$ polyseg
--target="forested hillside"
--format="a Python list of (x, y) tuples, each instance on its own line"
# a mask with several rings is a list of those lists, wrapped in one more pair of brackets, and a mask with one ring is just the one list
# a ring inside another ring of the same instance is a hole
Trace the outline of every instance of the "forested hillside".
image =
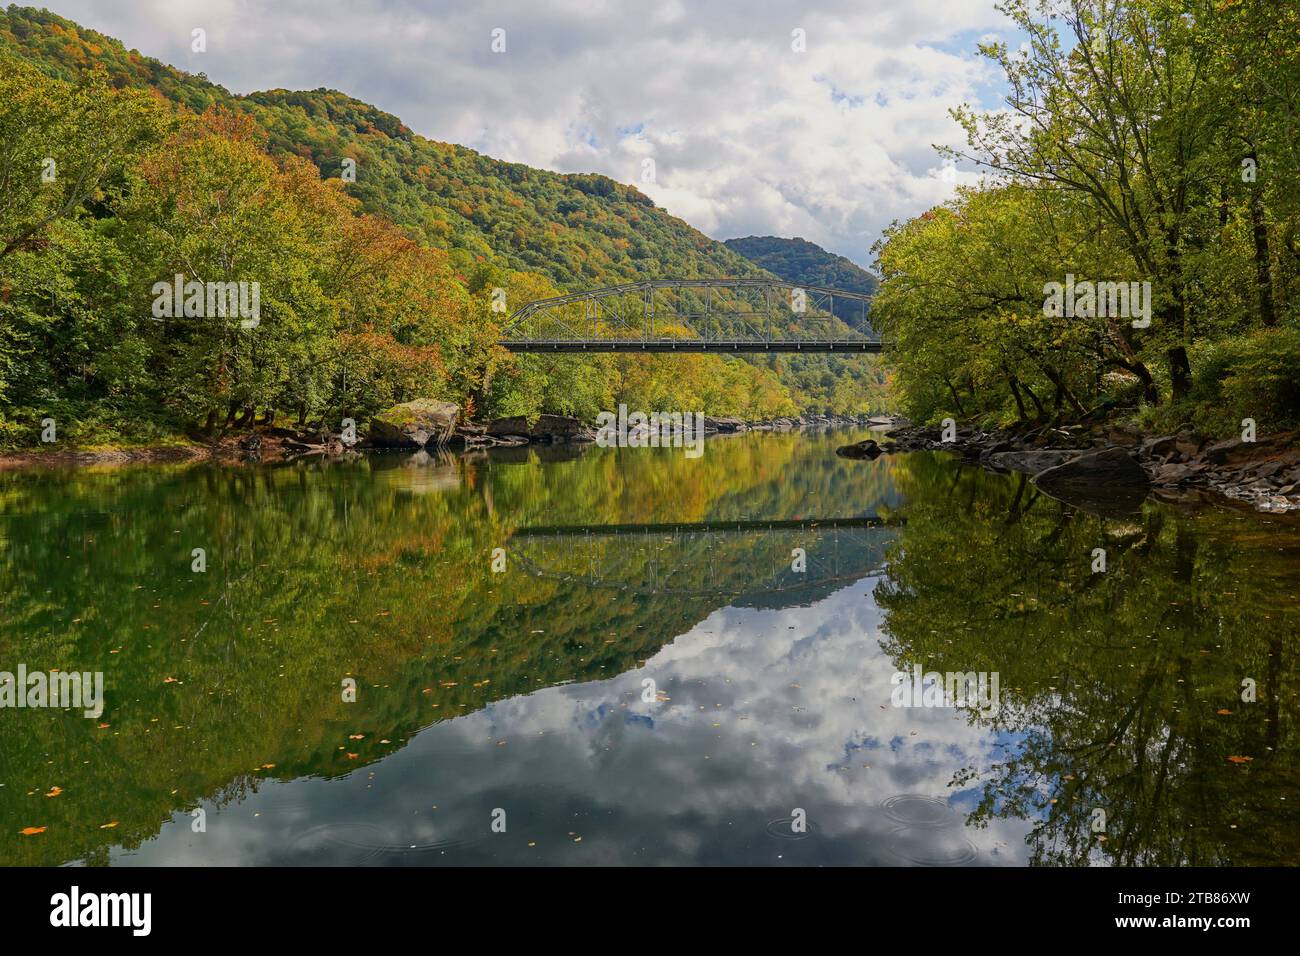
[[(752, 236), (727, 240), (723, 243), (730, 249), (764, 269), (787, 281), (873, 295), (877, 284), (874, 276), (845, 257), (831, 253), (816, 244), (800, 238), (793, 239), (770, 236)], [(857, 320), (857, 313), (845, 311), (840, 317), (846, 321)]]
[[(510, 356), (495, 346), (503, 316), (489, 307), (492, 288), (504, 288), (510, 307), (530, 299), (639, 277), (763, 275), (757, 266), (665, 212), (637, 190), (597, 175), (562, 175), (504, 162), (418, 136), (391, 115), (335, 91), (270, 91), (239, 97), (197, 75), (185, 74), (49, 12), (11, 6), (0, 14), (0, 144), (4, 149), (5, 202), (0, 205), (0, 445), (34, 444), (46, 416), (58, 422), (60, 442), (107, 444), (160, 440), (188, 429), (249, 425), (289, 414), (306, 423), (365, 417), (388, 404), (423, 395), (456, 401), (483, 415), (558, 413), (589, 417), (622, 401), (640, 408), (693, 408), (753, 418), (811, 410), (859, 413), (884, 406), (881, 388), (862, 373), (845, 381), (824, 358), (738, 360), (709, 356)], [(259, 282), (262, 314), (253, 328), (221, 320), (151, 317), (155, 285), (179, 275), (201, 282)]]
[[(759, 267), (788, 282), (872, 295), (877, 285), (875, 277), (845, 257), (836, 255), (802, 238), (761, 237), (754, 236), (727, 240), (723, 244)], [(892, 378), (886, 363), (855, 358), (794, 356), (786, 362), (784, 379), (795, 381), (797, 393), (815, 395), (829, 389), (831, 398), (826, 410), (855, 406), (861, 393), (872, 396), (871, 411), (893, 411)], [(846, 299), (835, 301), (835, 315), (855, 330), (863, 326), (864, 314), (858, 303)]]

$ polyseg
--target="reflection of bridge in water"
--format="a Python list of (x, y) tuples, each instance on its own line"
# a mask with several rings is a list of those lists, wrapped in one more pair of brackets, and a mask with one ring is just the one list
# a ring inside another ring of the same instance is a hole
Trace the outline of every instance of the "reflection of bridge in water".
[[(830, 591), (878, 572), (884, 565), (884, 551), (905, 519), (870, 516), (857, 518), (713, 521), (689, 523), (529, 526), (515, 530), (509, 551), (522, 570), (535, 577), (577, 583), (587, 587), (646, 595), (674, 595), (688, 597), (750, 596), (768, 604), (787, 604), (780, 596), (797, 597), (812, 590)], [(802, 570), (796, 570), (796, 549), (803, 549)]]

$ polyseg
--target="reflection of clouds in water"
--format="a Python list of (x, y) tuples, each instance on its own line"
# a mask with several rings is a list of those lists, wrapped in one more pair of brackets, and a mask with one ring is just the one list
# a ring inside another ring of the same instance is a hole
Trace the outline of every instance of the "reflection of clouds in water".
[[(132, 862), (237, 863), (301, 862), (808, 863), (1024, 863), (1026, 822), (996, 820), (984, 831), (962, 825), (974, 795), (947, 787), (957, 769), (989, 765), (997, 738), (958, 710), (890, 707), (890, 678), (896, 667), (880, 650), (879, 615), (870, 598), (872, 581), (863, 580), (812, 607), (768, 611), (728, 608), (716, 612), (635, 670), (603, 682), (559, 686), (491, 704), (481, 711), (422, 730), (406, 747), (340, 781), (304, 780), (263, 785), (262, 792), (208, 816), (208, 833), (192, 834), (185, 814), (130, 858)], [(815, 831), (801, 841), (774, 839), (768, 826), (803, 808)], [(670, 702), (643, 703), (642, 680), (650, 676)], [(490, 833), (490, 814), (497, 806), (507, 810), (507, 833)]]

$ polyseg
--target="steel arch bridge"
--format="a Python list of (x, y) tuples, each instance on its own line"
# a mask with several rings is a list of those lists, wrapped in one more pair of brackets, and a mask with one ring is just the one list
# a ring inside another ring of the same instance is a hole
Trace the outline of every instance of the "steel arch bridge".
[(509, 317), (499, 345), (513, 352), (534, 353), (626, 352), (814, 352), (881, 353), (884, 344), (866, 322), (871, 295), (761, 278), (701, 278), (644, 280), (528, 302)]

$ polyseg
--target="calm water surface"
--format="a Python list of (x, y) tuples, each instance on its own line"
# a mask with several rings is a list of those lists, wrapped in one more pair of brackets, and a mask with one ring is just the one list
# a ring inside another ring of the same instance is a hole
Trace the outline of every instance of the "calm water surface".
[[(1287, 518), (1148, 503), (1130, 518), (1097, 518), (1040, 495), (1028, 484), (924, 453), (856, 463), (832, 454), (849, 436), (751, 435), (710, 441), (698, 461), (670, 449), (519, 450), (479, 460), (388, 455), (344, 463), (0, 473), (0, 669), (103, 671), (107, 706), (98, 720), (71, 710), (0, 709), (0, 864), (248, 864), (1282, 864), (1300, 861), (1300, 779), (1296, 741), (1300, 528)], [(1000, 710), (893, 707), (891, 676), (917, 664), (927, 671), (998, 672)], [(206, 549), (207, 572), (191, 571), (192, 548)], [(1107, 549), (1107, 572), (1090, 571), (1096, 547)], [(345, 677), (357, 681), (356, 702), (342, 700)], [(1243, 681), (1254, 681), (1257, 700), (1243, 702)]]

